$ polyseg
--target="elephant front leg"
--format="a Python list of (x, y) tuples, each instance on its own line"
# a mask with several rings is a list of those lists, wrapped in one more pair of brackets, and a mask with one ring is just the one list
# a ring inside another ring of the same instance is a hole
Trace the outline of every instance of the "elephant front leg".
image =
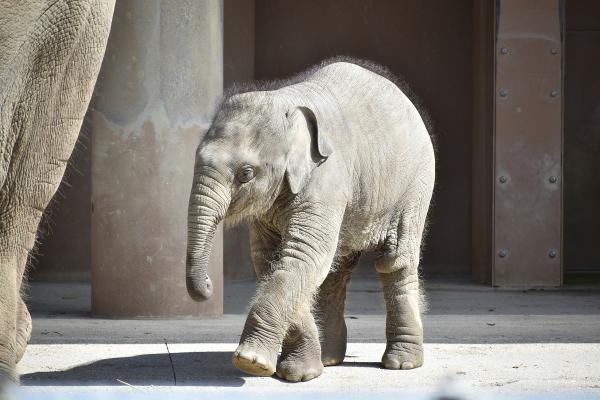
[(275, 327), (265, 328), (264, 316), (260, 316), (260, 312), (251, 312), (248, 317), (238, 346), (233, 355), (232, 360), (233, 365), (240, 370), (251, 375), (260, 376), (271, 376), (275, 371), (278, 351), (281, 339), (279, 334), (275, 331)]
[(295, 304), (300, 304), (308, 299), (300, 300), (297, 278), (293, 273), (283, 270), (273, 272), (265, 281), (259, 284), (258, 293), (248, 315), (239, 345), (233, 355), (233, 366), (251, 375), (262, 376), (272, 376), (277, 365), (277, 355), (287, 331), (296, 319), (297, 313)]
[(259, 290), (254, 303), (250, 310), (241, 338), (240, 343), (234, 354), (232, 361), (235, 367), (249, 374), (259, 376), (271, 376), (276, 370), (278, 352), (289, 329), (301, 326), (302, 309), (311, 304), (312, 295), (318, 285), (312, 273), (301, 276), (301, 271), (277, 270), (259, 285)]
[(307, 380), (317, 377), (322, 371), (318, 330), (310, 310), (313, 296), (325, 273), (315, 271), (310, 267), (298, 265), (291, 269), (276, 270), (263, 282), (259, 283), (259, 290), (254, 303), (250, 310), (239, 345), (233, 356), (234, 367), (252, 375), (263, 376), (271, 376), (277, 368), (277, 352), (282, 346), (282, 356), (279, 360), (278, 374), (287, 380)]
[[(323, 369), (320, 357), (320, 348), (318, 330), (309, 307), (305, 307), (298, 311), (298, 322), (291, 325), (283, 341), (281, 354), (277, 362), (276, 372), (279, 377), (290, 381), (304, 381), (312, 379), (320, 375)], [(271, 267), (277, 258), (277, 248), (281, 242), (281, 237), (258, 223), (250, 224), (250, 233), (251, 253), (256, 274), (259, 280), (265, 280), (272, 271)]]
[[(310, 310), (313, 295), (319, 283), (316, 276), (312, 273), (302, 276), (296, 272), (280, 270), (274, 272), (267, 280), (260, 285), (259, 293), (249, 313), (239, 345), (234, 353), (232, 361), (235, 367), (249, 374), (259, 376), (270, 376), (277, 370), (279, 376), (290, 381), (310, 380), (320, 375), (323, 368), (320, 357), (320, 348), (317, 328)], [(281, 347), (283, 351), (278, 363), (278, 352)]]
[[(300, 342), (286, 343), (287, 355), (282, 361), (291, 356), (293, 347), (298, 347), (303, 343), (312, 343), (311, 346), (318, 345), (316, 326), (309, 311), (316, 291), (327, 275), (337, 244), (339, 224), (331, 226), (331, 215), (337, 215), (330, 212), (327, 218), (311, 219), (321, 215), (312, 209), (308, 213), (293, 217), (288, 226), (288, 232), (284, 237), (279, 259), (270, 274), (261, 281), (253, 304), (250, 310), (239, 345), (233, 356), (233, 364), (241, 370), (250, 374), (262, 376), (270, 376), (275, 372), (278, 352), (287, 334), (300, 330), (303, 338)], [(316, 360), (320, 362), (318, 352), (314, 351)]]
[[(232, 361), (235, 367), (252, 375), (271, 376), (275, 370), (278, 347), (276, 335), (272, 332), (256, 333), (264, 323), (263, 318), (269, 319), (269, 315), (275, 312), (269, 312), (267, 304), (262, 305), (257, 301), (247, 319), (239, 346), (235, 352)], [(249, 226), (251, 254), (253, 264), (258, 282), (266, 282), (272, 272), (272, 266), (277, 257), (276, 250), (281, 241), (279, 236), (259, 223), (253, 223)]]
[(380, 273), (380, 278), (382, 283), (387, 312), (386, 317), (386, 330), (387, 346), (381, 361), (385, 369), (411, 369), (419, 367), (423, 364), (423, 328), (420, 313), (420, 292), (418, 276), (416, 272), (407, 274), (405, 270), (399, 270), (388, 273)]
[(309, 308), (304, 308), (298, 314), (299, 321), (291, 325), (283, 342), (281, 354), (278, 361), (276, 374), (281, 378), (292, 382), (307, 381), (320, 376), (323, 371), (323, 365), (321, 361), (321, 349), (318, 329)]

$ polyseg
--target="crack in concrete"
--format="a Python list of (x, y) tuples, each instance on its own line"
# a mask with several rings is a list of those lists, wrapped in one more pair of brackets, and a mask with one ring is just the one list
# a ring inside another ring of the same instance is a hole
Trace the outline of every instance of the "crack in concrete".
[(174, 382), (174, 386), (177, 386), (177, 381), (175, 369), (173, 361), (166, 338), (163, 338), (169, 358)]

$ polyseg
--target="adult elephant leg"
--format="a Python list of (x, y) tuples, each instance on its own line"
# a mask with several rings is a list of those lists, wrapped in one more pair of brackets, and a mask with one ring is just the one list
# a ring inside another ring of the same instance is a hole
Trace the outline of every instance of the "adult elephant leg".
[[(112, 0), (25, 0), (0, 2), (0, 374), (15, 377), (15, 362), (22, 355), (28, 333), (26, 307), (22, 306), (19, 292), (28, 254), (35, 242), (35, 234), (43, 212), (57, 189), (78, 135), (92, 92), (106, 46), (114, 4)], [(17, 337), (21, 345), (17, 347)]]
[(353, 269), (355, 268), (360, 258), (360, 253), (358, 252), (347, 256), (341, 257), (334, 262), (334, 269), (327, 277), (320, 287), (314, 309), (314, 313), (317, 319), (320, 333), (321, 355), (321, 359), (324, 366), (338, 365), (344, 360), (347, 342), (347, 330), (344, 317), (347, 284), (350, 280)]
[[(17, 382), (18, 378), (15, 370), (16, 364), (22, 357), (31, 331), (31, 322), (29, 313), (21, 297), (21, 287), (29, 252), (35, 242), (36, 226), (42, 213), (32, 214), (25, 217), (22, 209), (15, 207), (12, 213), (1, 213), (0, 226), (0, 285), (0, 381), (8, 379)], [(28, 319), (28, 327), (22, 324)]]
[[(17, 295), (16, 278), (17, 272), (16, 263), (17, 261), (15, 257), (9, 258), (5, 251), (0, 252), (0, 390), (4, 381), (17, 381), (17, 376), (15, 371), (16, 359), (16, 321)], [(2, 243), (3, 247), (6, 244)]]
[(31, 316), (27, 307), (27, 306), (21, 296), (19, 295), (17, 308), (16, 337), (16, 362), (18, 363), (24, 355), (26, 347), (31, 337), (32, 329), (32, 323)]
[[(32, 329), (32, 321), (30, 313), (23, 298), (24, 287), (24, 279), (28, 252), (25, 252), (23, 248), (20, 254), (22, 258), (18, 263), (18, 268), (16, 284), (18, 288), (17, 295), (16, 322), (16, 337), (15, 344), (16, 364), (22, 359), (28, 343), (31, 337)], [(31, 232), (30, 236), (34, 237), (33, 232)]]

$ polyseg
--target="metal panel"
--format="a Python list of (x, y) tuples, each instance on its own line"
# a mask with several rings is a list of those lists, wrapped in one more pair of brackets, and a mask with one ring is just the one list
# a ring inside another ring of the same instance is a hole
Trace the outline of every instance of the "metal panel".
[(495, 157), (493, 285), (498, 286), (559, 286), (562, 280), (561, 263), (562, 122), (562, 3), (558, 0), (498, 0), (497, 6), (496, 72), (495, 99)]

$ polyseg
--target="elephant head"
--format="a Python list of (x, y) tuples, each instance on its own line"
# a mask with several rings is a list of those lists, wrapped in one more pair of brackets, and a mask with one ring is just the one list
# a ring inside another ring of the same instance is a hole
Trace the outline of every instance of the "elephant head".
[(194, 176), (188, 211), (188, 235), (186, 265), (186, 280), (188, 292), (193, 299), (199, 301), (208, 299), (212, 294), (212, 285), (207, 273), (212, 241), (218, 224), (223, 220), (228, 227), (242, 221), (259, 217), (269, 209), (284, 190), (291, 195), (299, 193), (309, 180), (312, 171), (329, 157), (332, 150), (325, 133), (321, 131), (314, 111), (310, 108), (283, 101), (273, 92), (250, 92), (233, 96), (225, 101), (216, 115), (210, 128), (198, 147), (195, 163)]

